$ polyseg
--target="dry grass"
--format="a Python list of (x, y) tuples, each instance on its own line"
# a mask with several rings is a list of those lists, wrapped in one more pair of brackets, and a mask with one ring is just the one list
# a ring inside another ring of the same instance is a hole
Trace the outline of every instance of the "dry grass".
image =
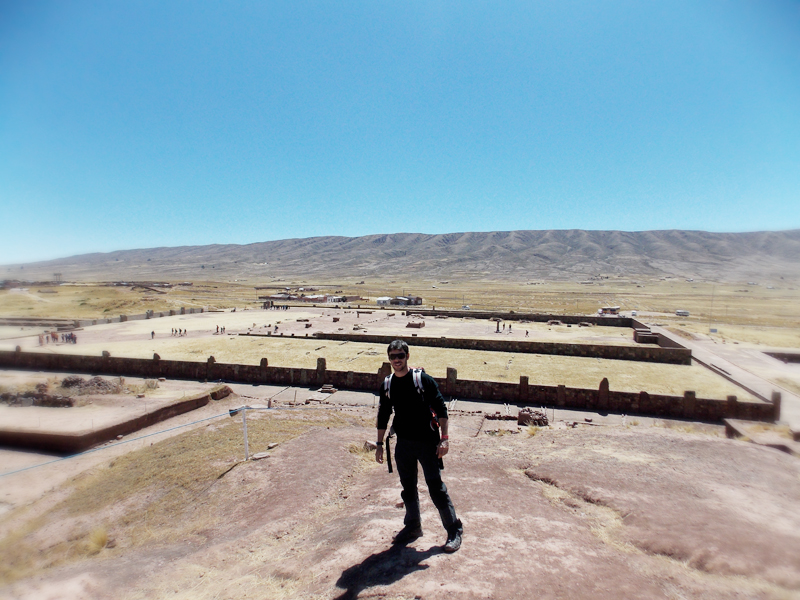
[(562, 489), (553, 484), (542, 481), (537, 481), (543, 496), (553, 505), (562, 508), (588, 522), (590, 531), (602, 542), (626, 554), (636, 553), (640, 552), (632, 544), (619, 540), (619, 534), (623, 525), (621, 516), (612, 509), (594, 502), (589, 502), (577, 495), (567, 490)]
[[(477, 310), (507, 310), (561, 314), (594, 314), (603, 305), (620, 305), (623, 311), (635, 310), (662, 313), (657, 319), (673, 323), (681, 322), (707, 333), (709, 326), (744, 326), (743, 330), (731, 329), (731, 339), (748, 336), (749, 327), (769, 327), (794, 331), (792, 345), (797, 346), (797, 335), (800, 328), (800, 291), (782, 285), (777, 289), (739, 284), (725, 284), (632, 276), (616, 277), (588, 286), (566, 281), (546, 281), (536, 285), (523, 281), (482, 280), (476, 277), (465, 278), (457, 276), (448, 277), (448, 284), (432, 279), (375, 279), (356, 286), (357, 277), (328, 281), (323, 278), (288, 280), (280, 282), (285, 286), (334, 284), (346, 294), (363, 296), (365, 304), (373, 305), (377, 296), (415, 293), (424, 296), (426, 305), (444, 308), (459, 308), (465, 303)], [(160, 311), (189, 306), (230, 307), (256, 306), (253, 286), (270, 283), (262, 279), (252, 279), (248, 284), (221, 281), (211, 282), (196, 281), (192, 287), (173, 287), (164, 294), (156, 294), (138, 288), (112, 287), (93, 285), (64, 285), (55, 287), (57, 294), (41, 294), (33, 287), (27, 293), (0, 291), (0, 315), (81, 318), (100, 318), (122, 314), (137, 314), (149, 309)], [(690, 310), (691, 318), (677, 318), (674, 314), (678, 308)]]
[[(735, 385), (697, 365), (689, 366), (589, 358), (421, 347), (414, 347), (412, 360), (413, 366), (422, 366), (434, 377), (445, 377), (447, 367), (455, 367), (461, 379), (518, 383), (521, 375), (527, 375), (531, 384), (597, 389), (602, 378), (608, 378), (611, 390), (639, 393), (642, 389), (654, 394), (683, 395), (685, 390), (693, 390), (701, 398), (724, 398), (728, 395), (736, 395), (742, 400), (755, 400)], [(356, 342), (340, 343), (308, 339), (227, 336), (195, 339), (169, 338), (157, 348), (162, 359), (200, 361), (212, 354), (219, 363), (257, 364), (266, 356), (272, 366), (316, 368), (317, 358), (325, 357), (328, 369), (334, 370), (376, 373), (386, 359), (383, 345)], [(126, 342), (125, 355), (134, 358), (152, 358), (152, 342), (143, 341)], [(99, 343), (68, 347), (64, 351), (84, 354), (97, 354), (109, 344)]]
[(363, 459), (370, 460), (370, 461), (374, 460), (374, 450), (367, 448), (365, 444), (360, 444), (356, 442), (352, 442), (352, 443), (348, 445), (348, 451), (353, 454)]
[(91, 531), (87, 537), (86, 544), (86, 549), (89, 554), (93, 555), (98, 553), (108, 545), (109, 541), (108, 531), (105, 526), (100, 526)]
[(221, 306), (241, 306), (253, 300), (252, 287), (230, 284), (206, 284), (197, 281), (193, 287), (177, 287), (169, 289), (165, 294), (159, 294), (140, 288), (86, 284), (66, 284), (50, 288), (56, 294), (40, 293), (35, 286), (26, 290), (0, 290), (0, 315), (9, 316), (96, 319), (113, 317), (123, 314), (140, 314), (150, 310), (156, 312), (178, 310), (182, 307)]
[[(118, 549), (178, 539), (190, 539), (219, 521), (224, 511), (214, 509), (213, 503), (225, 501), (205, 493), (227, 472), (243, 461), (244, 452), (241, 420), (224, 418), (211, 424), (116, 458), (107, 466), (78, 476), (69, 485), (69, 495), (41, 517), (23, 522), (0, 542), (0, 585), (31, 575), (42, 569), (115, 550), (104, 549), (112, 536)], [(324, 410), (306, 410), (301, 413), (272, 411), (260, 417), (248, 417), (248, 439), (251, 452), (262, 451), (271, 442), (283, 443), (317, 426), (338, 427), (352, 425), (361, 421)], [(23, 513), (19, 511), (5, 515), (6, 519), (22, 519)]]
[(777, 378), (776, 381), (778, 383), (782, 386), (795, 393), (796, 394), (800, 395), (800, 382), (795, 381), (787, 378)]
[(748, 424), (747, 428), (747, 432), (751, 434), (768, 433), (774, 434), (787, 439), (793, 439), (792, 431), (789, 425), (785, 425), (764, 423), (754, 423), (752, 424)]
[(715, 437), (725, 437), (724, 427), (717, 425), (694, 422), (668, 421), (660, 420), (654, 420), (651, 425), (653, 427), (663, 428), (686, 433), (701, 435), (707, 435)]

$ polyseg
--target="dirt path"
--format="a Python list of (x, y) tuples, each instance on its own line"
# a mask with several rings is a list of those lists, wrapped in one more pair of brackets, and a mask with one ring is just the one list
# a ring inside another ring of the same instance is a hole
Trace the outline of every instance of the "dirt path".
[(652, 330), (662, 334), (678, 342), (691, 349), (693, 357), (710, 369), (716, 367), (745, 390), (751, 390), (770, 400), (774, 390), (780, 392), (782, 397), (781, 414), (781, 421), (788, 424), (794, 429), (800, 431), (800, 396), (775, 383), (783, 377), (789, 380), (798, 380), (800, 370), (796, 364), (786, 364), (761, 352), (750, 349), (734, 350), (726, 346), (719, 346), (712, 340), (689, 340), (677, 336), (665, 328), (653, 326)]

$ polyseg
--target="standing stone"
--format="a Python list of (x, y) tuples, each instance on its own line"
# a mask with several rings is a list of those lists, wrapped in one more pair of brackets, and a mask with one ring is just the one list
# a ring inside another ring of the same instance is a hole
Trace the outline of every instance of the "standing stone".
[(771, 397), (773, 405), (773, 418), (775, 422), (780, 421), (782, 399), (781, 392), (773, 390)]
[(696, 410), (696, 393), (693, 391), (685, 391), (684, 394), (683, 418), (690, 419), (697, 419)]
[(214, 356), (213, 355), (208, 358), (206, 368), (206, 380), (212, 380), (214, 379), (213, 375), (213, 371), (215, 362)]
[(638, 406), (633, 407), (634, 412), (644, 413), (649, 409), (650, 403), (650, 399), (649, 394), (645, 391), (640, 391), (639, 395)]
[(737, 396), (733, 395), (729, 395), (727, 398), (727, 418), (738, 418), (738, 401)]
[(446, 393), (451, 395), (456, 392), (457, 378), (457, 370), (451, 367), (447, 367), (446, 374), (446, 382), (445, 389)]
[(519, 398), (521, 402), (527, 402), (529, 398), (529, 376), (520, 375), (519, 394)]
[(317, 383), (321, 385), (325, 383), (326, 367), (326, 359), (323, 357), (319, 357), (317, 360), (317, 366), (316, 371), (317, 379)]
[(598, 408), (603, 409), (608, 409), (609, 403), (609, 383), (607, 378), (603, 378), (603, 379), (600, 383), (598, 395)]

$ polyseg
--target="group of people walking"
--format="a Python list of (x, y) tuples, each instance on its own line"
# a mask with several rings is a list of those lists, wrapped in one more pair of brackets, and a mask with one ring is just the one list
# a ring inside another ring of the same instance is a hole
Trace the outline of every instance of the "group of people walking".
[(173, 328), (172, 331), (172, 336), (183, 336), (187, 334), (187, 330), (183, 329), (177, 329)]
[(60, 341), (62, 343), (77, 343), (77, 335), (71, 332), (59, 334), (55, 332), (47, 332), (38, 336), (39, 340), (39, 345), (42, 346), (51, 342), (56, 343)]

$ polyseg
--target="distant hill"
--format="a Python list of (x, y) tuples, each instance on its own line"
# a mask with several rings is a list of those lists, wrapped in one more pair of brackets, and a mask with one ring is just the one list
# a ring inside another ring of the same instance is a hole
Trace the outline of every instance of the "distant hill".
[(642, 276), (671, 275), (721, 281), (800, 279), (800, 230), (772, 232), (722, 233), (675, 230), (634, 232), (567, 230), (541, 231), (479, 232), (435, 235), (404, 233), (348, 237), (331, 236), (273, 241), (242, 245), (217, 245), (155, 248), (80, 255), (62, 259), (0, 267), (0, 277), (10, 279), (49, 280), (56, 271), (62, 273), (64, 280), (156, 280), (246, 278), (252, 281), (273, 277), (310, 278), (392, 276), (469, 278), (523, 280), (538, 278), (575, 280), (598, 274)]

